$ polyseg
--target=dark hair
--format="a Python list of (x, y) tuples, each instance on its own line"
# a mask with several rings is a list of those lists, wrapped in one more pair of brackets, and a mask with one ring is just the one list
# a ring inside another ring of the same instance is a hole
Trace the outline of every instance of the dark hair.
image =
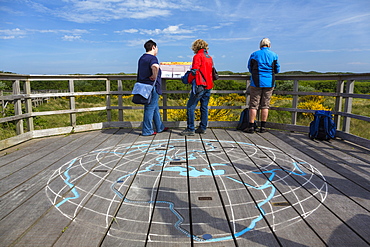
[(151, 51), (154, 45), (155, 48), (156, 46), (157, 48), (157, 44), (152, 40), (148, 40), (144, 45), (144, 47), (146, 51), (147, 52)]

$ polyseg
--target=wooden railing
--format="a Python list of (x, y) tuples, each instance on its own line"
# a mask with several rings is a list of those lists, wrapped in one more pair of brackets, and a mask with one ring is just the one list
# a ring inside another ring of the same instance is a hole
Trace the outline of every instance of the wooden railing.
[[(113, 95), (121, 96), (131, 94), (131, 89), (122, 89), (122, 80), (136, 80), (136, 76), (132, 75), (32, 75), (0, 74), (0, 81), (12, 81), (13, 91), (12, 95), (0, 95), (0, 102), (13, 102), (15, 112), (14, 116), (0, 118), (0, 123), (15, 121), (17, 136), (0, 141), (0, 150), (29, 139), (45, 136), (113, 127), (134, 128), (140, 126), (141, 122), (135, 122), (125, 121), (124, 116), (125, 110), (142, 109), (142, 106), (133, 106), (123, 105), (122, 97), (118, 97), (118, 106), (111, 106), (111, 99)], [(290, 124), (268, 123), (267, 127), (295, 131), (308, 132), (308, 126), (297, 126), (297, 112), (312, 113), (315, 110), (298, 109), (298, 97), (305, 95), (318, 95), (335, 97), (335, 106), (333, 112), (338, 130), (338, 137), (368, 144), (369, 140), (349, 134), (351, 118), (370, 122), (370, 117), (352, 114), (352, 102), (354, 98), (370, 99), (370, 94), (354, 94), (354, 82), (360, 80), (370, 80), (370, 73), (361, 74), (331, 74), (309, 75), (277, 75), (276, 80), (289, 80), (294, 82), (293, 91), (273, 91), (278, 95), (293, 95), (292, 108), (271, 107), (271, 110), (292, 112), (292, 119)], [(32, 99), (50, 98), (53, 97), (68, 97), (70, 105), (69, 110), (62, 110), (38, 112), (32, 112)], [(39, 116), (55, 115), (58, 114), (70, 114), (70, 126), (43, 130), (34, 130), (33, 118)], [(237, 80), (245, 81), (246, 90), (212, 90), (212, 93), (223, 94), (235, 93), (240, 94), (245, 94), (247, 103), (243, 106), (210, 106), (209, 109), (245, 109), (249, 100), (249, 76), (243, 75), (222, 75), (218, 80)], [(317, 92), (304, 92), (298, 91), (299, 81), (303, 80), (337, 81), (336, 93)], [(68, 81), (69, 88), (68, 92), (56, 93), (31, 93), (31, 81)], [(188, 93), (188, 91), (174, 91), (166, 90), (166, 79), (162, 79), (163, 93), (163, 105), (159, 107), (163, 110), (163, 119), (168, 127), (185, 127), (186, 123), (168, 121), (167, 113), (168, 109), (185, 109), (185, 106), (169, 106), (167, 94)], [(76, 114), (91, 111), (107, 111), (107, 122), (84, 125), (76, 125)], [(106, 99), (106, 106), (100, 107), (76, 109), (75, 96), (87, 96), (89, 95), (104, 95)], [(105, 81), (106, 90), (95, 92), (75, 92), (74, 82), (80, 80), (98, 80)], [(233, 121), (210, 121), (208, 127), (225, 127), (235, 128), (237, 123)], [(118, 110), (118, 119), (112, 119), (111, 110)], [(118, 90), (111, 91), (111, 81), (116, 81)], [(25, 112), (22, 112), (22, 104), (24, 104)], [(23, 81), (23, 89), (19, 88)], [(24, 120), (27, 124), (24, 130)]]

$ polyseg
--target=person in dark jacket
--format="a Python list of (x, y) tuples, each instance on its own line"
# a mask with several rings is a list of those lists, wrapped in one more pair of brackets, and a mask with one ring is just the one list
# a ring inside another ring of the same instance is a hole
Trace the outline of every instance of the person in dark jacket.
[[(192, 80), (195, 78), (196, 90), (191, 90), (190, 96), (187, 105), (187, 128), (183, 132), (179, 133), (184, 136), (191, 136), (197, 133), (201, 134), (205, 134), (208, 122), (208, 105), (211, 93), (211, 89), (213, 88), (213, 79), (212, 75), (213, 61), (211, 57), (208, 53), (208, 43), (201, 39), (196, 39), (192, 45), (192, 49), (195, 54), (193, 58), (191, 70), (192, 77), (188, 83), (192, 83)], [(199, 127), (195, 131), (195, 124), (194, 126), (195, 116), (195, 108), (200, 100), (200, 123)]]
[(251, 75), (250, 93), (249, 114), (249, 126), (243, 131), (249, 133), (254, 133), (255, 129), (254, 127), (254, 123), (257, 113), (259, 106), (261, 110), (261, 123), (260, 132), (262, 133), (267, 131), (265, 127), (268, 116), (269, 107), (271, 98), (275, 85), (275, 74), (280, 72), (280, 66), (278, 62), (278, 55), (270, 50), (271, 44), (270, 40), (267, 38), (265, 38), (260, 41), (260, 50), (253, 52), (250, 56), (247, 66)]
[[(152, 96), (150, 104), (144, 106), (144, 112), (142, 130), (142, 135), (147, 136), (154, 135), (160, 132), (168, 130), (164, 125), (161, 119), (160, 112), (158, 104), (159, 95), (163, 94), (162, 93), (161, 88), (161, 71), (157, 57), (158, 49), (157, 45), (153, 40), (148, 40), (144, 45), (146, 53), (141, 56), (138, 62), (138, 66), (137, 81), (140, 82), (152, 85), (156, 82), (155, 87), (152, 92)], [(153, 126), (153, 122), (155, 127), (156, 131), (154, 131)]]

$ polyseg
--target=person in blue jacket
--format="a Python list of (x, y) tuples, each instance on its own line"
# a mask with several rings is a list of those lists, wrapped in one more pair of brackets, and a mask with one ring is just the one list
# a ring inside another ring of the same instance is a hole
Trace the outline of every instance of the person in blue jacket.
[(262, 133), (267, 131), (265, 127), (268, 116), (268, 114), (272, 93), (275, 86), (275, 74), (280, 72), (280, 66), (278, 62), (278, 55), (270, 50), (271, 44), (270, 40), (267, 38), (265, 38), (260, 41), (260, 50), (253, 52), (250, 56), (247, 66), (251, 75), (250, 93), (249, 114), (249, 124), (247, 128), (242, 131), (249, 133), (253, 133), (256, 131), (254, 127), (254, 123), (257, 113), (259, 106), (261, 110), (261, 123), (260, 132)]

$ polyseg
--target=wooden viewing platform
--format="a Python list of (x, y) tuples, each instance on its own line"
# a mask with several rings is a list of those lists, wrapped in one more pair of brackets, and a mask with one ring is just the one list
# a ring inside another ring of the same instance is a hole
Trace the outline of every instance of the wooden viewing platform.
[(141, 136), (138, 129), (113, 128), (30, 140), (0, 152), (0, 246), (184, 246), (370, 246), (370, 148), (339, 139), (328, 142), (310, 140), (305, 133), (271, 130), (267, 133), (249, 134), (232, 129), (210, 128), (205, 135), (185, 137), (179, 135), (182, 129), (174, 128), (154, 136)]

